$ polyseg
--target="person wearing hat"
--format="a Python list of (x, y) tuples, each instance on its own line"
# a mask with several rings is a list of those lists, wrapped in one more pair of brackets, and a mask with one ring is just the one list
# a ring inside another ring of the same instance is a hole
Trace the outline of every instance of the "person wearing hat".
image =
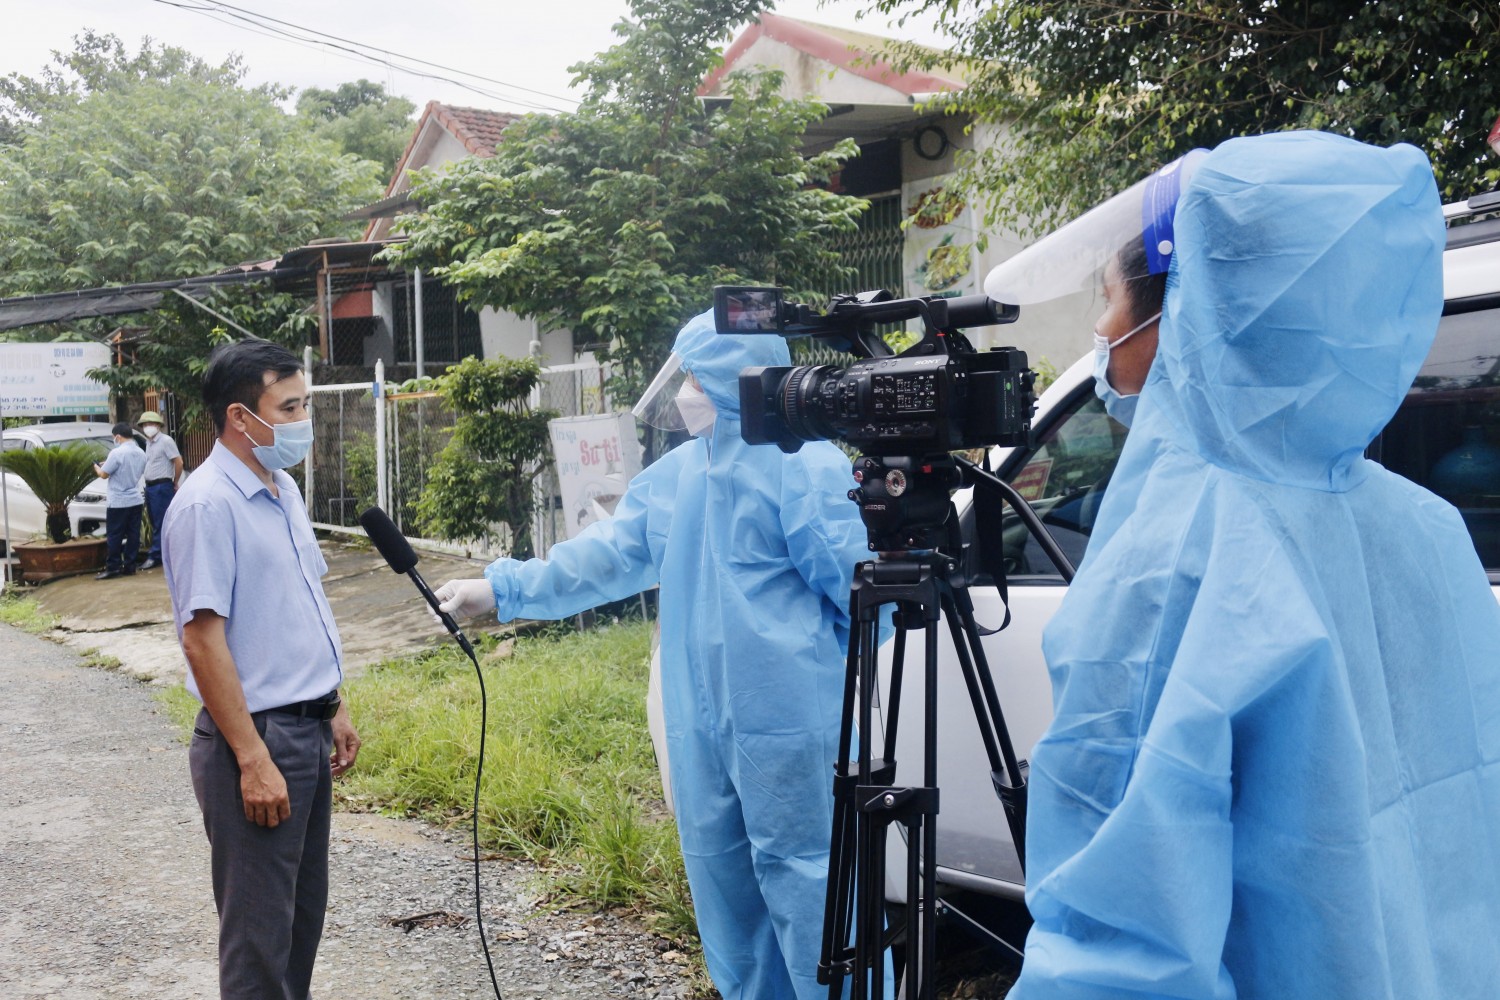
[(147, 439), (145, 470), (145, 504), (152, 530), (151, 546), (146, 559), (139, 568), (147, 570), (160, 566), (162, 561), (161, 533), (165, 514), (179, 485), (183, 469), (183, 460), (173, 438), (165, 432), (163, 421), (159, 413), (149, 410), (142, 413), (136, 422)]
[(107, 480), (106, 517), (107, 556), (105, 569), (95, 576), (101, 580), (134, 573), (138, 556), (143, 498), (141, 486), (146, 460), (133, 435), (131, 425), (122, 421), (112, 426), (114, 446), (102, 462), (94, 465), (96, 475)]

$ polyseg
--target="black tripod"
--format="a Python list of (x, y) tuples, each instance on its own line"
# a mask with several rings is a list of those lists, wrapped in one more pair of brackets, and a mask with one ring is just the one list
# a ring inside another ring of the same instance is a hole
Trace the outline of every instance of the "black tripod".
[[(981, 642), (968, 589), (977, 561), (962, 541), (950, 496), (953, 488), (965, 484), (1008, 502), (1068, 580), (1074, 569), (1029, 506), (1007, 484), (964, 459), (944, 455), (922, 460), (862, 457), (856, 464), (857, 500), (877, 559), (857, 565), (850, 598), (851, 634), (841, 718), (839, 757), (834, 769), (834, 812), (819, 982), (828, 984), (831, 998), (841, 997), (845, 977), (851, 977), (855, 1000), (883, 1000), (883, 953), (903, 932), (907, 933), (907, 996), (930, 1000), (935, 996), (936, 911), (937, 715), (938, 621), (946, 620), (987, 756), (992, 784), (1001, 800), (1023, 869), (1027, 764), (1015, 756)], [(921, 784), (899, 786), (894, 755), (908, 630), (924, 630), (924, 758)], [(896, 631), (881, 757), (873, 757), (870, 745), (878, 686), (879, 618), (885, 605), (895, 605)], [(906, 827), (905, 920), (888, 929), (885, 918), (886, 846), (892, 822)], [(1003, 569), (992, 559), (996, 583), (1003, 586)], [(858, 757), (852, 760), (857, 705)]]

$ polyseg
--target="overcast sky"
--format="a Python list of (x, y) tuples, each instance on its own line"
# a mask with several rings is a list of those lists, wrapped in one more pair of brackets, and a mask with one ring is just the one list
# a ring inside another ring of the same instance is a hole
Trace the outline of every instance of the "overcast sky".
[[(71, 50), (73, 36), (86, 28), (119, 35), (133, 53), (144, 36), (180, 47), (216, 64), (235, 51), (245, 57), (251, 83), (272, 82), (291, 86), (328, 88), (363, 77), (378, 82), (421, 107), (428, 100), (500, 110), (571, 109), (579, 96), (568, 89), (570, 67), (615, 43), (610, 27), (630, 10), (626, 0), (364, 0), (313, 4), (291, 0), (8, 0), (0, 33), (0, 76), (15, 71), (34, 76), (50, 61), (50, 50)], [(939, 35), (927, 28), (892, 29), (883, 18), (856, 19), (863, 0), (782, 0), (774, 6), (778, 13), (817, 22), (941, 45)], [(406, 69), (358, 58), (338, 47), (346, 45), (367, 51), (384, 50), (402, 57)], [(285, 23), (270, 26), (250, 24), (236, 13), (248, 12)], [(321, 44), (275, 36), (275, 29), (321, 40)], [(489, 78), (483, 81), (460, 75), (457, 71)], [(419, 76), (420, 71), (451, 80)]]

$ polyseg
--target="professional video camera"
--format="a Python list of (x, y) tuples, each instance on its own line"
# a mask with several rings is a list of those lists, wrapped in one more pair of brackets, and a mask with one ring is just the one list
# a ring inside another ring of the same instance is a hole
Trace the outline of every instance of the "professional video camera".
[[(1072, 569), (1033, 511), (1008, 483), (952, 451), (1029, 443), (1035, 379), (1023, 351), (1010, 347), (977, 352), (961, 329), (1016, 321), (1020, 309), (982, 295), (896, 299), (886, 290), (834, 296), (826, 314), (783, 301), (780, 288), (720, 286), (714, 291), (717, 331), (816, 337), (861, 359), (844, 368), (820, 365), (745, 368), (740, 374), (741, 436), (750, 444), (774, 444), (791, 453), (808, 441), (838, 438), (865, 453), (855, 461), (850, 499), (858, 504), (874, 559), (856, 566), (848, 605), (852, 634), (833, 788), (834, 812), (819, 980), (837, 998), (851, 976), (853, 998), (882, 1000), (882, 953), (898, 933), (908, 934), (906, 974), (915, 986), (906, 995), (928, 1000), (935, 996), (937, 653), (939, 622), (947, 623), (986, 750), (988, 769), (1019, 851), (1024, 843), (1027, 765), (1015, 755), (982, 645), (968, 586), (986, 571), (1004, 594), (1004, 573), (998, 560), (976, 558), (977, 551), (994, 555), (998, 514), (977, 519), (978, 547), (964, 539), (951, 495), (963, 485), (1009, 504), (1068, 578)], [(898, 781), (894, 750), (907, 630), (924, 630), (924, 749), (920, 782)], [(876, 747), (871, 724), (881, 682), (877, 653), (882, 608), (894, 605), (896, 632), (889, 670), (890, 706), (881, 745)], [(904, 827), (906, 902), (894, 926), (885, 912), (885, 844), (892, 824)], [(921, 317), (925, 334), (916, 344), (896, 355), (877, 332), (878, 324)], [(864, 736), (855, 743), (855, 720)]]
[[(863, 359), (845, 368), (828, 365), (747, 368), (740, 375), (742, 437), (751, 444), (773, 443), (789, 453), (811, 440), (839, 439), (864, 452), (885, 456), (922, 456), (962, 449), (1026, 443), (1034, 407), (1033, 378), (1024, 352), (1007, 346), (980, 353), (959, 331), (964, 328), (1014, 322), (1020, 310), (979, 295), (951, 298), (928, 297), (897, 299), (884, 290), (834, 296), (827, 312), (820, 315), (805, 305), (784, 302), (780, 288), (720, 286), (715, 289), (715, 319), (719, 333), (754, 332), (820, 338)], [(926, 323), (923, 339), (897, 356), (876, 332), (877, 325), (919, 317)]]

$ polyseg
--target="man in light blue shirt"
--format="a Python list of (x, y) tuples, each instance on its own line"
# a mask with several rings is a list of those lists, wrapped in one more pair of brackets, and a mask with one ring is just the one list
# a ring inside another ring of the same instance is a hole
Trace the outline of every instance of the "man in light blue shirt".
[(202, 702), (190, 750), (190, 770), (211, 848), (212, 876), (218, 920), (221, 998), (307, 1000), (325, 913), (332, 780), (354, 763), (360, 742), (337, 690), (342, 679), (340, 637), (320, 582), (327, 569), (295, 481), (283, 470), (303, 460), (312, 441), (306, 384), (297, 358), (277, 344), (251, 337), (215, 350), (204, 375), (204, 401), (219, 434), (209, 458), (187, 479), (167, 510), (163, 530), (164, 567), (178, 633), (189, 666), (187, 688)]
[(183, 460), (174, 439), (165, 432), (161, 415), (155, 411), (147, 410), (138, 418), (137, 424), (147, 439), (145, 474), (145, 501), (152, 531), (151, 546), (146, 559), (139, 567), (144, 571), (161, 565), (161, 535), (166, 511), (177, 490), (183, 471)]
[(106, 523), (107, 553), (106, 568), (95, 577), (102, 580), (134, 573), (139, 552), (140, 530), (144, 499), (141, 482), (145, 466), (145, 454), (135, 442), (129, 423), (119, 422), (112, 427), (114, 446), (102, 463), (95, 463), (94, 470), (97, 475), (107, 480)]

